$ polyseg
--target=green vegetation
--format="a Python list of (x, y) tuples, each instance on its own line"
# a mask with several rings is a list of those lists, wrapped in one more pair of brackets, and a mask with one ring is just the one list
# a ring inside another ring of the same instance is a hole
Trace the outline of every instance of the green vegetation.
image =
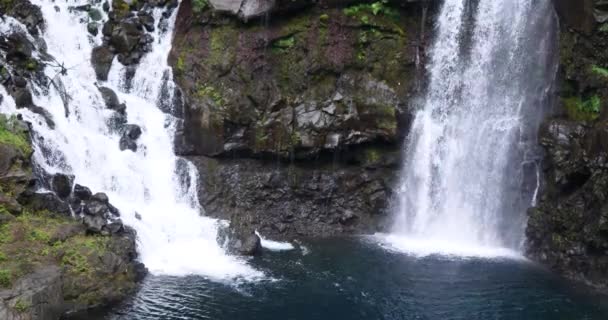
[(185, 61), (183, 55), (179, 57), (178, 57), (175, 68), (178, 73), (183, 74), (185, 71)]
[(195, 13), (200, 13), (209, 8), (209, 4), (208, 0), (193, 0), (192, 3), (192, 8)]
[(322, 24), (326, 24), (329, 20), (330, 18), (328, 14), (322, 14), (321, 16), (320, 14), (319, 20)]
[(30, 304), (20, 299), (18, 300), (17, 300), (14, 306), (14, 308), (17, 312), (22, 313), (23, 313), (29, 309), (31, 307)]
[(87, 277), (93, 277), (95, 269), (93, 262), (103, 255), (110, 237), (103, 237), (87, 236), (77, 233), (62, 242), (53, 239), (52, 235), (64, 228), (80, 223), (68, 217), (59, 216), (48, 212), (31, 212), (26, 210), (22, 215), (0, 227), (0, 251), (3, 257), (10, 257), (10, 259), (0, 259), (0, 287), (9, 287), (14, 280), (34, 270), (37, 266), (53, 264), (62, 265), (68, 273), (85, 275)]
[(287, 37), (278, 39), (277, 40), (273, 42), (272, 46), (273, 50), (281, 52), (283, 52), (290, 49), (294, 47), (296, 42), (295, 37), (292, 35)]
[(16, 148), (22, 152), (25, 156), (29, 155), (32, 151), (28, 136), (24, 132), (20, 132), (19, 124), (17, 119), (14, 115), (8, 118), (4, 115), (0, 115), (0, 144), (4, 144), (12, 146)]
[(592, 65), (591, 68), (592, 73), (603, 77), (608, 78), (608, 69), (596, 65)]
[(11, 272), (8, 270), (4, 269), (0, 269), (0, 287), (9, 287), (12, 283), (12, 279)]
[(226, 103), (226, 102), (221, 93), (221, 92), (214, 87), (209, 85), (198, 85), (196, 93), (197, 97), (202, 98), (209, 98), (219, 107), (223, 107)]
[(6, 11), (13, 7), (15, 2), (14, 1), (16, 0), (0, 0), (0, 8), (4, 9), (4, 11)]
[(396, 20), (400, 17), (398, 11), (388, 6), (388, 0), (383, 0), (365, 4), (360, 4), (348, 7), (344, 9), (344, 14), (351, 17), (359, 18), (360, 21), (365, 24), (369, 24), (370, 20), (369, 14), (376, 16), (383, 15), (391, 18)]
[(579, 97), (572, 97), (564, 99), (563, 102), (569, 117), (574, 120), (581, 121), (591, 121), (597, 119), (601, 110), (601, 100), (598, 95), (594, 95), (589, 98), (584, 100)]

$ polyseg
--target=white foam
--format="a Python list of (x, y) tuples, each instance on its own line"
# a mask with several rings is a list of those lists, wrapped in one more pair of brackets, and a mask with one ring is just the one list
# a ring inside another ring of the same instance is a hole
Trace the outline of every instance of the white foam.
[(487, 259), (502, 258), (520, 260), (527, 260), (518, 251), (508, 248), (481, 246), (473, 242), (463, 242), (432, 239), (425, 239), (388, 234), (375, 234), (372, 239), (381, 243), (387, 249), (404, 253), (416, 257), (421, 258), (436, 255), (452, 258), (482, 258)]
[(295, 249), (295, 248), (291, 243), (287, 242), (280, 242), (267, 239), (263, 237), (260, 233), (256, 231), (255, 233), (260, 237), (262, 247), (271, 251), (287, 251)]

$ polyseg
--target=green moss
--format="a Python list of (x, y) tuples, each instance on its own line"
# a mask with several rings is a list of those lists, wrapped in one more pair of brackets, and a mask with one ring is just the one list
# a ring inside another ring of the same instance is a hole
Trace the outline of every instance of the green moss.
[(322, 14), (321, 16), (320, 14), (319, 21), (324, 24), (325, 24), (329, 21), (330, 17), (328, 14)]
[(570, 118), (574, 120), (581, 121), (592, 121), (597, 119), (601, 110), (601, 101), (600, 96), (594, 95), (587, 99), (584, 100), (579, 97), (571, 97), (563, 99), (563, 103), (567, 113)]
[(24, 156), (28, 156), (32, 151), (27, 135), (22, 132), (19, 132), (19, 126), (17, 122), (18, 120), (13, 116), (7, 119), (5, 115), (0, 115), (0, 144), (6, 144), (15, 147), (22, 152)]
[(208, 0), (192, 0), (192, 8), (195, 13), (200, 13), (204, 11), (209, 8), (209, 4)]
[(371, 148), (365, 150), (365, 163), (368, 164), (373, 164), (378, 162), (381, 160), (381, 156), (380, 152), (376, 149)]
[(596, 65), (592, 65), (591, 68), (592, 73), (593, 73), (602, 77), (608, 78), (608, 69)]
[(5, 269), (0, 269), (0, 287), (5, 287), (3, 288), (10, 287), (12, 284), (12, 276), (10, 271)]
[(179, 56), (176, 62), (175, 69), (179, 74), (184, 74), (184, 73), (186, 70), (185, 64), (185, 60), (183, 54)]
[(219, 67), (220, 69), (224, 69), (232, 67), (236, 59), (237, 46), (239, 34), (236, 27), (232, 25), (224, 25), (210, 30), (209, 38), (208, 51), (209, 51), (207, 61), (211, 67)]
[(14, 308), (17, 312), (22, 313), (26, 312), (30, 307), (31, 309), (31, 305), (23, 300), (19, 299), (15, 302)]
[(289, 37), (282, 38), (275, 41), (274, 41), (272, 45), (274, 49), (283, 50), (285, 50), (290, 49), (294, 47), (296, 41), (294, 36), (287, 36)]
[(604, 23), (599, 29), (599, 31), (604, 33), (608, 32), (608, 23)]
[(16, 0), (0, 0), (0, 8), (4, 9), (3, 10), (3, 11), (7, 11), (12, 8), (14, 7), (15, 1)]
[(196, 96), (200, 98), (210, 98), (217, 106), (221, 107), (225, 105), (226, 101), (223, 97), (220, 91), (213, 86), (209, 85), (198, 85), (197, 87)]
[(361, 22), (365, 24), (369, 24), (370, 20), (369, 14), (376, 16), (386, 16), (391, 18), (395, 20), (399, 20), (399, 15), (398, 11), (388, 6), (388, 0), (383, 0), (381, 1), (377, 1), (370, 3), (353, 5), (344, 9), (344, 14), (349, 17), (358, 18)]

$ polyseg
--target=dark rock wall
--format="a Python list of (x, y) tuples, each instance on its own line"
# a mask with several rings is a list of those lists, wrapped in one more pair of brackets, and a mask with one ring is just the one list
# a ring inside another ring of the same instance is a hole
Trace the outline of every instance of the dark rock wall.
[(185, 106), (183, 111), (184, 123), (176, 140), (177, 153), (194, 159), (201, 172), (202, 182), (201, 198), (208, 215), (230, 219), (237, 225), (245, 224), (273, 237), (320, 236), (378, 231), (388, 216), (388, 205), (399, 167), (400, 148), (411, 119), (410, 106), (417, 90), (424, 45), (422, 12), (426, 5), (421, 2), (396, 2), (375, 7), (368, 1), (322, 1), (318, 3), (281, 2), (260, 18), (245, 20), (242, 14), (217, 12), (210, 6), (196, 9), (191, 1), (185, 0), (180, 7), (173, 50), (170, 56), (176, 81), (182, 90)]
[(544, 186), (540, 195), (538, 205), (530, 210), (527, 232), (528, 241), (527, 250), (529, 256), (570, 277), (604, 288), (608, 285), (608, 134), (608, 115), (606, 106), (608, 101), (608, 27), (605, 4), (601, 1), (576, 1), (554, 0), (561, 21), (560, 42), (560, 69), (558, 75), (557, 103), (555, 113), (545, 121), (540, 133), (540, 143), (546, 152), (544, 163)]
[[(185, 0), (180, 7), (173, 50), (170, 56), (176, 81), (182, 90), (185, 104), (183, 113), (184, 123), (176, 142), (177, 153), (194, 159), (201, 172), (202, 182), (201, 198), (208, 215), (230, 219), (237, 225), (247, 224), (272, 237), (325, 236), (348, 233), (367, 233), (379, 230), (388, 216), (388, 205), (400, 161), (400, 147), (409, 126), (411, 101), (416, 93), (424, 47), (422, 11), (426, 5), (421, 2), (396, 2), (375, 7), (368, 1), (279, 2), (266, 15), (246, 22), (242, 14), (216, 12), (212, 6), (197, 9), (190, 0)], [(212, 1), (212, 5), (221, 6), (224, 1)]]

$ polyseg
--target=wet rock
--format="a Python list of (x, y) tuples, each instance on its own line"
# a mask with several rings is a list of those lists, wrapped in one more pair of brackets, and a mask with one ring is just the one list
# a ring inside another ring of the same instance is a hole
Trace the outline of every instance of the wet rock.
[(119, 142), (119, 146), (121, 151), (128, 150), (135, 152), (137, 151), (137, 144), (136, 140), (141, 136), (142, 132), (140, 127), (136, 125), (130, 124), (125, 126), (123, 134)]
[(101, 46), (93, 49), (92, 54), (91, 61), (97, 77), (99, 80), (106, 81), (114, 58), (115, 57), (115, 53), (111, 51), (108, 47)]
[(56, 193), (59, 198), (64, 199), (68, 198), (72, 192), (72, 188), (75, 176), (71, 175), (67, 175), (58, 173), (53, 176), (51, 182), (52, 190)]
[(90, 199), (92, 195), (92, 194), (91, 190), (87, 187), (76, 184), (74, 188), (73, 194), (75, 198), (82, 201), (86, 201)]
[(39, 35), (39, 29), (43, 30), (45, 24), (43, 16), (41, 11), (39, 7), (30, 3), (29, 1), (22, 0), (20, 1), (13, 1), (4, 4), (9, 8), (6, 14), (13, 17), (23, 24), (27, 27), (29, 33), (35, 36)]
[(154, 27), (155, 21), (151, 14), (143, 13), (145, 14), (140, 14), (139, 17), (140, 21), (146, 30), (146, 31), (151, 32), (153, 32), (155, 29), (155, 25)]
[(125, 114), (126, 110), (126, 106), (124, 103), (120, 103), (120, 102), (117, 95), (112, 89), (105, 87), (98, 87), (99, 90), (105, 103), (107, 108), (115, 111), (122, 114)]
[(96, 36), (97, 36), (99, 32), (99, 28), (97, 23), (93, 22), (87, 24), (87, 30), (91, 35)]
[(110, 234), (119, 234), (123, 232), (124, 231), (124, 227), (123, 223), (119, 220), (108, 224), (105, 227), (105, 231), (109, 232), (107, 233)]
[(526, 231), (528, 256), (569, 277), (584, 281), (603, 288), (608, 287), (608, 271), (606, 267), (605, 252), (608, 252), (608, 241), (605, 235), (608, 230), (608, 207), (605, 202), (608, 197), (608, 146), (605, 141), (608, 124), (602, 121), (591, 124), (565, 119), (549, 119), (542, 125), (540, 132), (540, 141), (546, 153), (543, 163), (543, 173), (545, 185), (540, 195), (537, 206), (528, 210), (528, 225)]
[(24, 205), (27, 205), (30, 210), (37, 211), (48, 211), (57, 213), (65, 215), (71, 215), (70, 207), (66, 202), (59, 198), (56, 194), (52, 193), (40, 193), (29, 190), (19, 195), (18, 202)]
[(19, 32), (15, 32), (11, 34), (3, 41), (2, 46), (6, 46), (8, 50), (7, 49), (6, 60), (13, 61), (19, 63), (23, 63), (32, 57), (32, 54), (36, 47), (30, 42), (25, 34)]
[(251, 256), (260, 254), (262, 249), (261, 244), (261, 240), (257, 234), (256, 235), (253, 229), (241, 227), (231, 227), (233, 226), (220, 229), (220, 233), (218, 235), (218, 242), (225, 247), (230, 253), (241, 255)]
[(91, 19), (91, 20), (96, 22), (101, 20), (102, 19), (102, 15), (100, 11), (97, 9), (93, 8), (88, 11), (89, 18)]
[(98, 216), (86, 215), (82, 218), (83, 223), (86, 227), (88, 232), (99, 234), (102, 233), (103, 228), (107, 225), (107, 219), (102, 216)]
[[(201, 174), (199, 196), (201, 203), (211, 216), (230, 221), (238, 229), (257, 230), (262, 234), (274, 239), (289, 240), (304, 236), (317, 237), (381, 232), (390, 218), (390, 199), (393, 193), (392, 186), (396, 185), (399, 167), (386, 167), (380, 164), (374, 169), (349, 165), (343, 165), (338, 162), (328, 165), (282, 164), (275, 161), (267, 162), (249, 159), (214, 159), (199, 157), (189, 157)], [(396, 148), (395, 153), (401, 153)], [(367, 152), (363, 150), (354, 153)]]

